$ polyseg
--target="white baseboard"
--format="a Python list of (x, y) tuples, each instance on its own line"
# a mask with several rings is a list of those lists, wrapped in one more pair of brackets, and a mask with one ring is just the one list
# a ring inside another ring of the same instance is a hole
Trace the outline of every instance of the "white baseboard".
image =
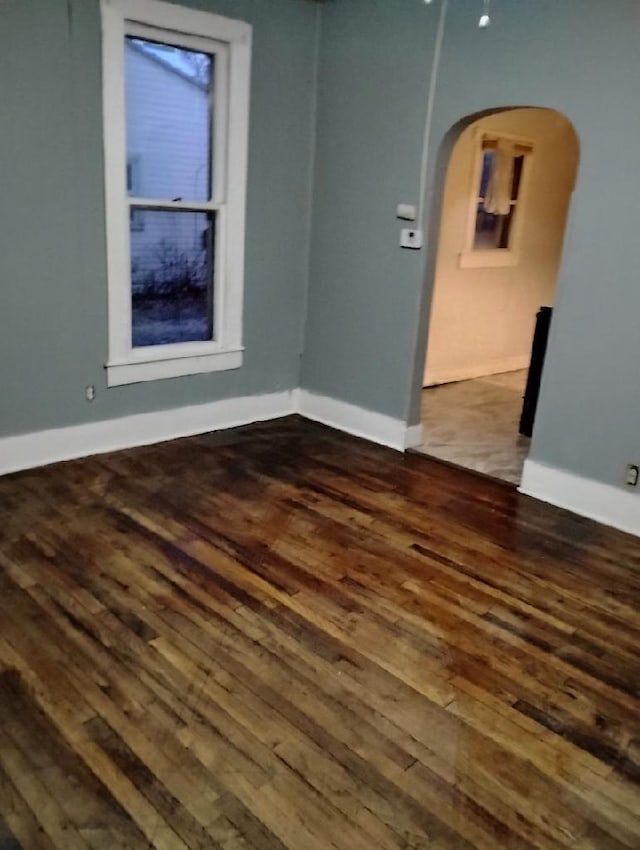
[(282, 417), (294, 413), (293, 392), (284, 392), (229, 399), (204, 404), (140, 414), (44, 431), (0, 438), (0, 474), (47, 465), (55, 462), (165, 441)]
[(295, 392), (296, 411), (305, 417), (345, 432), (400, 451), (422, 443), (421, 426), (407, 427), (406, 422), (341, 401), (298, 388)]
[(640, 493), (628, 491), (528, 459), (525, 463), (522, 481), (519, 491), (524, 494), (565, 509), (634, 535), (640, 536)]
[(223, 400), (210, 403), (134, 415), (108, 420), (0, 438), (0, 475), (72, 459), (176, 439), (282, 417), (296, 413), (346, 432), (401, 451), (422, 443), (422, 425), (409, 427), (402, 421), (337, 400), (297, 389), (292, 391)]
[(405, 449), (415, 448), (421, 446), (424, 441), (424, 427), (421, 423), (417, 425), (406, 427), (405, 432)]
[(423, 386), (431, 386), (449, 383), (525, 369), (529, 368), (530, 354), (518, 356), (485, 362), (461, 367), (447, 368), (426, 369)]
[[(0, 475), (91, 455), (156, 443), (278, 418), (295, 413), (351, 434), (400, 451), (420, 445), (422, 441), (422, 425), (408, 426), (403, 421), (344, 402), (300, 389), (291, 391), (222, 400), (210, 403), (135, 415), (38, 432), (0, 438)], [(525, 463), (520, 492), (640, 537), (640, 493), (630, 492), (528, 459)]]

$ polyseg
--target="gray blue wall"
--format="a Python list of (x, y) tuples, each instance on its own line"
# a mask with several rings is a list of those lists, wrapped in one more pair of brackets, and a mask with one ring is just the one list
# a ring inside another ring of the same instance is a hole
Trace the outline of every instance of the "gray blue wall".
[(605, 482), (621, 484), (625, 463), (640, 460), (640, 170), (637, 166), (640, 112), (635, 106), (640, 79), (640, 7), (635, 0), (562, 0), (495, 0), (492, 28), (478, 31), (479, 0), (450, 1), (431, 136), (433, 151), (427, 185), (427, 250), (420, 255), (397, 248), (400, 223), (393, 218), (398, 201), (416, 202), (427, 88), (439, 2), (428, 6), (418, 0), (337, 0), (324, 8), (322, 28), (315, 196), (309, 306), (302, 382), (306, 388), (396, 417), (416, 422), (439, 213), (438, 196), (454, 125), (466, 116), (502, 106), (546, 106), (563, 112), (575, 125), (582, 147), (581, 166), (566, 239), (557, 306), (532, 453), (535, 459)]
[[(242, 370), (106, 390), (103, 368), (107, 350), (99, 25), (98, 0), (5, 0), (0, 7), (0, 306), (0, 436), (294, 387), (299, 381), (303, 323), (306, 318), (302, 383), (308, 389), (399, 418), (416, 420), (438, 220), (439, 189), (455, 124), (466, 116), (502, 106), (546, 106), (563, 112), (575, 125), (582, 144), (581, 169), (569, 224), (558, 301), (532, 457), (605, 482), (620, 483), (624, 464), (640, 459), (640, 204), (640, 170), (637, 166), (640, 8), (635, 0), (494, 0), (494, 25), (485, 33), (476, 29), (480, 0), (451, 0), (435, 104), (430, 167), (426, 188), (427, 250), (420, 253), (399, 250), (395, 204), (418, 201), (422, 137), (439, 1), (428, 7), (420, 0), (335, 0), (322, 6), (318, 102), (315, 110), (315, 52), (319, 6), (298, 0), (193, 0), (193, 5), (252, 21), (255, 36), (249, 181), (245, 323), (246, 362)], [(93, 405), (84, 400), (84, 387), (94, 383), (99, 393)], [(315, 178), (311, 195), (316, 118)], [(311, 209), (313, 214), (310, 258), (308, 252)]]
[[(0, 436), (239, 396), (289, 389), (297, 385), (307, 277), (314, 115), (315, 51), (319, 7), (296, 0), (205, 0), (188, 4), (252, 22), (254, 29), (244, 331), (246, 354), (242, 370), (107, 389), (104, 370), (107, 353), (106, 280), (102, 147), (100, 24), (98, 0), (5, 0), (0, 6)], [(92, 404), (85, 401), (85, 386), (95, 383), (98, 397)]]
[(398, 249), (399, 225), (394, 212), (399, 201), (417, 204), (420, 187), (420, 164), (436, 13), (419, 0), (338, 0), (323, 7), (318, 98), (318, 123), (309, 301), (302, 375), (305, 388), (403, 419), (407, 411), (413, 359), (414, 332), (423, 263), (422, 254)]

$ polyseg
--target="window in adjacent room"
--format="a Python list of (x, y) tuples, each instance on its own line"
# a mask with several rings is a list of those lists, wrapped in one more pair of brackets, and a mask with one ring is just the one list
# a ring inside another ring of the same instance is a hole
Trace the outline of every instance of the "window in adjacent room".
[(104, 111), (109, 295), (109, 357), (107, 368), (109, 386), (239, 367), (242, 362), (242, 310), (247, 138), (249, 97), (250, 27), (244, 23), (154, 0), (103, 0)]
[(519, 259), (518, 248), (522, 207), (524, 202), (525, 178), (532, 149), (531, 144), (505, 137), (489, 137), (482, 133), (479, 137), (471, 194), (466, 250), (460, 256), (461, 267), (516, 265)]

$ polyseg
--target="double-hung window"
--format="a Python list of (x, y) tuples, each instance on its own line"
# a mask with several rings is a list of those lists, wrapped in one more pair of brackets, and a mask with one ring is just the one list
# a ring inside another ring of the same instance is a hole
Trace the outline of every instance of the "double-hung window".
[(476, 136), (476, 146), (473, 175), (470, 190), (469, 212), (465, 248), (460, 256), (460, 267), (495, 267), (517, 265), (519, 258), (519, 248), (524, 206), (533, 147), (528, 141), (501, 134), (496, 135), (479, 132)]
[(102, 0), (105, 181), (107, 230), (109, 350), (106, 374), (109, 386), (236, 368), (242, 365), (242, 319), (251, 29), (248, 24), (157, 0)]

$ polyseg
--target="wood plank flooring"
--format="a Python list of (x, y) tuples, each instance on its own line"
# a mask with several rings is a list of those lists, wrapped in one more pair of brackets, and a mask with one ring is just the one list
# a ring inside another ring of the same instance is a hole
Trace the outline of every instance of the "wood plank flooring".
[(611, 850), (640, 847), (640, 542), (520, 496), (510, 488), (414, 455), (400, 455), (293, 417), (279, 422), (54, 466), (0, 478), (0, 847), (28, 850), (213, 849), (238, 850), (461, 850), (471, 848)]

